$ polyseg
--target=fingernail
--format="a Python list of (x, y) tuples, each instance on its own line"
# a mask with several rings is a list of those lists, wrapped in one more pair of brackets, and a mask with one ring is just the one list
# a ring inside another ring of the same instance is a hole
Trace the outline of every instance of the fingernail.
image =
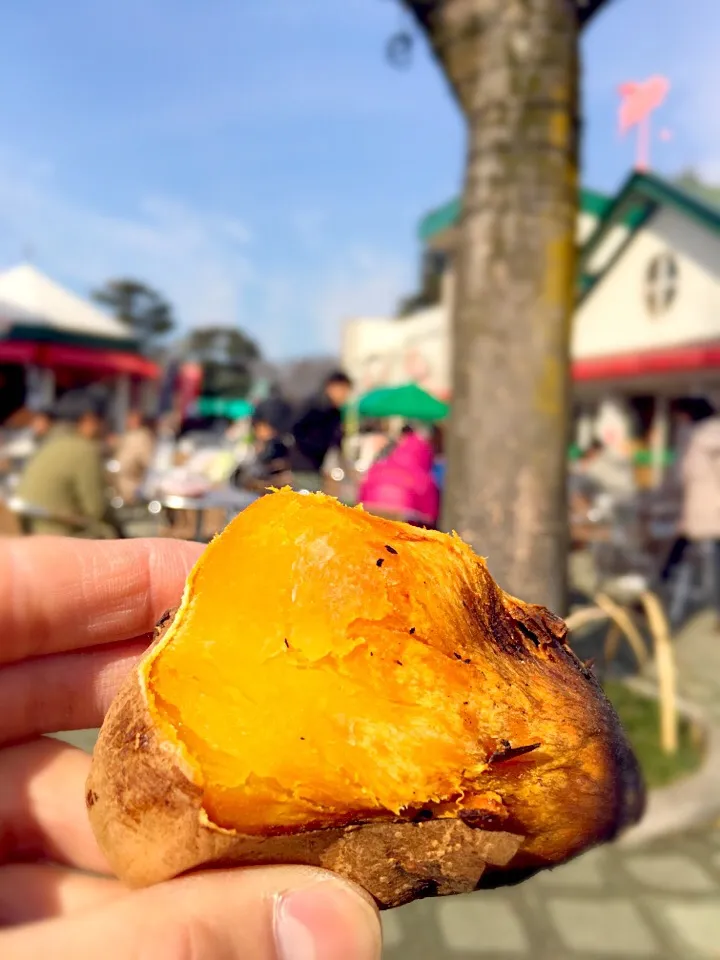
[(277, 897), (275, 902), (274, 929), (278, 960), (379, 960), (381, 953), (381, 936), (378, 916), (368, 902), (350, 888), (331, 881), (324, 881), (305, 888), (288, 892)]

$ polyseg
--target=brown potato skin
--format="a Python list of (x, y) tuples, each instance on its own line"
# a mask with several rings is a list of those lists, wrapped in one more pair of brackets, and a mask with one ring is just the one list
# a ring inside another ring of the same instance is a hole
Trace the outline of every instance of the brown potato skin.
[[(100, 846), (118, 876), (131, 886), (146, 886), (202, 866), (304, 864), (326, 868), (364, 887), (382, 908), (394, 907), (425, 896), (469, 892), (480, 887), (514, 882), (544, 866), (554, 866), (592, 845), (612, 838), (624, 826), (637, 820), (643, 809), (644, 795), (638, 768), (613, 711), (596, 682), (564, 644), (565, 624), (544, 610), (506, 597), (506, 604), (515, 619), (552, 648), (568, 674), (568, 682), (587, 684), (586, 710), (575, 721), (595, 741), (593, 764), (600, 749), (602, 775), (596, 780), (584, 820), (579, 807), (563, 811), (552, 848), (535, 842), (528, 832), (548, 818), (556, 818), (558, 806), (568, 792), (523, 809), (521, 791), (518, 786), (518, 815), (500, 826), (453, 819), (359, 823), (260, 837), (234, 833), (209, 824), (202, 808), (202, 792), (183, 771), (181, 758), (170, 744), (159, 739), (147, 707), (136, 667), (110, 708), (96, 746), (85, 795), (89, 818)], [(512, 797), (514, 786), (523, 783), (517, 774), (506, 780), (500, 768), (493, 788)], [(170, 624), (173, 615), (167, 613), (158, 624), (158, 640)]]
[(517, 852), (522, 839), (509, 833), (475, 830), (458, 820), (362, 824), (262, 838), (225, 832), (202, 822), (202, 792), (184, 776), (174, 756), (159, 744), (135, 672), (111, 708), (97, 745), (86, 789), (86, 804), (97, 840), (118, 876), (132, 886), (143, 886), (165, 880), (199, 866), (293, 864), (315, 865), (332, 871), (366, 888), (381, 907), (397, 906), (422, 896), (466, 892), (476, 888), (486, 865), (505, 867)]

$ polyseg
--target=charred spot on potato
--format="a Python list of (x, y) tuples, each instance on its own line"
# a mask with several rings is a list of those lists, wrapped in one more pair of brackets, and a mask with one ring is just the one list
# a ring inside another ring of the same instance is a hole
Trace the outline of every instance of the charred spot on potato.
[[(307, 863), (335, 870), (366, 887), (381, 905), (399, 904), (428, 892), (449, 893), (473, 889), (488, 872), (527, 869), (559, 862), (613, 835), (639, 814), (642, 788), (637, 765), (610, 705), (567, 645), (564, 624), (546, 611), (506, 595), (492, 579), (485, 563), (460, 538), (381, 519), (318, 494), (301, 495), (286, 490), (266, 495), (240, 514), (207, 548), (189, 576), (181, 607), (168, 619), (162, 619), (159, 636), (130, 677), (121, 707), (113, 705), (99, 738), (89, 782), (103, 800), (87, 806), (101, 844), (121, 876), (145, 883), (227, 858), (236, 863)], [(381, 552), (394, 557), (380, 578)]]
[(98, 795), (91, 789), (86, 790), (86, 795), (85, 799), (87, 808), (90, 808), (94, 805), (98, 798)]
[(136, 724), (123, 728), (121, 728), (115, 731), (115, 735), (121, 737), (123, 742), (123, 749), (131, 749), (135, 751), (147, 750), (151, 742), (151, 734), (147, 727)]
[(460, 818), (467, 825), (477, 829), (492, 831), (502, 830), (507, 827), (507, 818), (478, 810), (466, 810), (461, 813)]
[(537, 647), (539, 647), (541, 642), (540, 639), (535, 632), (532, 631), (525, 623), (521, 622), (517, 622), (517, 625), (522, 634), (528, 639)]
[(479, 882), (479, 888), (485, 890), (496, 889), (500, 887), (515, 886), (531, 878), (536, 875), (542, 867), (536, 866), (506, 870), (501, 872), (490, 870), (483, 875)]
[(538, 742), (522, 746), (512, 747), (507, 741), (503, 741), (501, 746), (490, 756), (489, 761), (491, 763), (505, 762), (515, 758), (536, 751), (542, 744)]
[(171, 623), (177, 608), (166, 610), (160, 617), (155, 626), (155, 633), (156, 635), (162, 632)]

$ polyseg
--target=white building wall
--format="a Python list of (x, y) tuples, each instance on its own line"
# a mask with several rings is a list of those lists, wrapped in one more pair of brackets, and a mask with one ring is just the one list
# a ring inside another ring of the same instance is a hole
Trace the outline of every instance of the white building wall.
[(448, 390), (450, 353), (447, 310), (444, 304), (417, 312), (409, 319), (387, 319), (361, 318), (348, 322), (345, 329), (343, 348), (343, 364), (361, 392), (377, 386), (396, 385), (412, 381), (441, 396)]
[(395, 323), (385, 318), (368, 318), (360, 317), (346, 322), (343, 329), (342, 357), (344, 369), (348, 372), (360, 391), (365, 391), (375, 386), (388, 382), (395, 363), (398, 341)]
[[(720, 338), (720, 238), (673, 209), (666, 208), (658, 213), (631, 241), (619, 260), (584, 299), (575, 316), (573, 338), (573, 355), (577, 358), (609, 356), (674, 347)], [(668, 308), (660, 313), (652, 313), (647, 303), (649, 266), (656, 255), (670, 252), (677, 263), (676, 294)]]
[(578, 244), (584, 243), (588, 238), (594, 229), (597, 223), (597, 218), (593, 215), (587, 212), (581, 211), (578, 217), (576, 232), (576, 236)]

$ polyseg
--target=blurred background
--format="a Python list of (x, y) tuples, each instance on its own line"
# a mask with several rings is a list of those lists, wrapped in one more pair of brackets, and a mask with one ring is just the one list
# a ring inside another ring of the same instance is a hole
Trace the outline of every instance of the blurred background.
[[(391, 519), (458, 532), (482, 552), (503, 588), (568, 616), (574, 647), (599, 675), (638, 752), (651, 790), (647, 815), (623, 840), (517, 887), (415, 904), (384, 915), (388, 959), (712, 957), (720, 955), (720, 327), (720, 119), (718, 114), (720, 7), (714, 0), (295, 0), (123, 3), (32, 0), (4, 11), (0, 155), (0, 536), (179, 537), (206, 542), (272, 485), (324, 491)], [(66, 736), (90, 750), (94, 730)]]

